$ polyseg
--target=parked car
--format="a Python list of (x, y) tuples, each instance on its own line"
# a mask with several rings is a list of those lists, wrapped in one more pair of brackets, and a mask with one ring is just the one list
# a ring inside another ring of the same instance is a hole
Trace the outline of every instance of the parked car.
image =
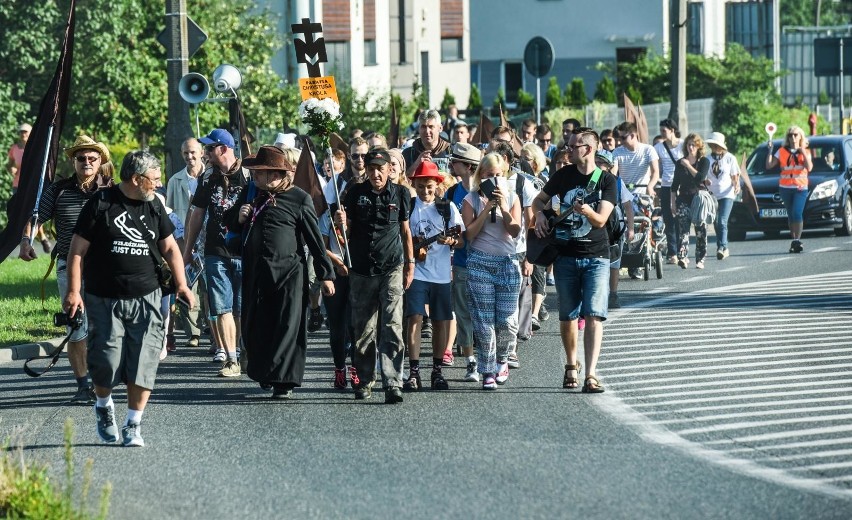
[[(849, 186), (852, 175), (852, 135), (808, 136), (814, 169), (808, 174), (808, 187), (809, 195), (804, 212), (804, 229), (833, 228), (838, 236), (849, 236), (852, 232), (852, 191)], [(734, 203), (729, 221), (729, 240), (744, 240), (748, 231), (760, 231), (769, 237), (776, 237), (783, 231), (788, 230), (787, 211), (782, 202), (779, 190), (780, 167), (767, 170), (765, 166), (768, 147), (764, 142), (754, 150), (747, 160), (746, 169), (753, 187), (758, 206), (758, 213), (753, 213), (752, 209), (743, 203), (741, 193)], [(782, 144), (782, 140), (773, 140), (773, 150), (778, 150)]]

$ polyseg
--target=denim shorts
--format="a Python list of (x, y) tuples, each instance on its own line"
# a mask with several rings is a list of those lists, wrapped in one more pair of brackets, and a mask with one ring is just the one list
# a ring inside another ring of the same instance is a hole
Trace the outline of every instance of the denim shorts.
[(241, 258), (228, 258), (216, 256), (205, 256), (204, 260), (210, 315), (215, 316), (231, 313), (236, 317), (240, 317), (242, 282), (242, 269)]
[(607, 318), (609, 290), (610, 262), (608, 258), (579, 258), (560, 256), (554, 263), (554, 274), (558, 299), (560, 321), (577, 320), (581, 315), (585, 317), (597, 317), (603, 321)]
[(801, 190), (794, 188), (779, 187), (779, 192), (785, 208), (787, 208), (788, 216), (788, 222), (793, 223), (799, 223), (803, 222), (803, 214), (808, 196), (808, 189)]
[(429, 311), (428, 315), (432, 321), (448, 321), (453, 319), (453, 297), (451, 283), (437, 283), (414, 279), (405, 296), (405, 317), (416, 315), (426, 316), (425, 306), (429, 304)]
[[(64, 259), (57, 259), (57, 281), (60, 299), (63, 303), (68, 289), (67, 270), (67, 261)], [(78, 342), (87, 338), (89, 334), (88, 317), (85, 309), (83, 312), (83, 320), (82, 324), (71, 336), (69, 341), (74, 342)], [(84, 290), (84, 285), (81, 281), (81, 296)], [(71, 331), (70, 327), (66, 327), (66, 334)]]

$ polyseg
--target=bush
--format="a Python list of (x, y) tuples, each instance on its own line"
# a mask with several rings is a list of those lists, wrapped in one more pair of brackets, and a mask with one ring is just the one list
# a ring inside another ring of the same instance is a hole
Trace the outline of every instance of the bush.
[(604, 103), (617, 103), (617, 99), (614, 82), (612, 80), (608, 75), (604, 75), (603, 77), (596, 85), (594, 96), (594, 100)]
[(553, 137), (554, 141), (553, 144), (558, 144), (558, 142), (561, 138), (562, 121), (569, 118), (574, 118), (582, 122), (584, 120), (585, 114), (583, 109), (564, 107), (547, 110), (542, 115), (542, 119), (553, 129), (554, 133)]
[(584, 81), (582, 78), (576, 77), (572, 79), (570, 84), (566, 86), (565, 95), (565, 104), (568, 106), (577, 107), (581, 107), (586, 105), (588, 101), (585, 90)]
[(480, 92), (477, 84), (473, 83), (471, 86), (468, 104), (467, 107), (467, 111), (480, 110), (483, 106)]
[(495, 111), (502, 109), (505, 114), (506, 110), (505, 93), (503, 87), (499, 87), (492, 105)]
[(535, 98), (532, 94), (525, 91), (523, 89), (519, 89), (517, 95), (517, 109), (531, 109), (535, 107)]
[(442, 101), (440, 107), (443, 113), (446, 113), (450, 105), (455, 105), (456, 103), (455, 97), (451, 94), (448, 88), (445, 88), (445, 90)]
[(561, 89), (560, 89), (557, 78), (555, 76), (551, 76), (547, 87), (545, 104), (547, 108), (559, 108), (564, 106), (564, 101)]

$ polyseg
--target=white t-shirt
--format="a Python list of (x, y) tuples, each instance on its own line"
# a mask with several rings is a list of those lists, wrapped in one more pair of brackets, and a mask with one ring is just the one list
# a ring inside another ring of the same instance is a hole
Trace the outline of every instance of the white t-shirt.
[[(717, 199), (733, 199), (737, 196), (734, 192), (733, 177), (740, 174), (740, 168), (733, 154), (725, 153), (721, 158), (716, 159), (712, 153), (709, 158), (710, 166), (706, 179), (710, 181), (709, 190)], [(718, 177), (714, 171), (714, 164), (719, 162), (719, 172)]]
[[(650, 166), (653, 161), (659, 161), (659, 156), (656, 150), (650, 145), (643, 143), (637, 143), (636, 150), (631, 152), (623, 146), (617, 147), (613, 152), (613, 156), (614, 160), (618, 166), (618, 171), (619, 175), (626, 184), (646, 184), (650, 179)], [(633, 193), (646, 193), (645, 187), (633, 189)]]
[[(441, 244), (436, 241), (428, 246), (427, 255), (424, 261), (415, 263), (414, 279), (430, 282), (443, 284), (451, 282), (451, 249), (449, 245)], [(434, 202), (427, 204), (416, 197), (409, 221), (410, 229), (415, 242), (422, 238), (430, 238), (444, 231), (445, 227), (444, 221), (438, 211)], [(462, 232), (465, 228), (461, 216), (455, 204), (450, 203), (448, 206), (450, 210), (450, 216), (447, 227), (461, 226)]]
[(344, 180), (337, 181), (341, 174), (333, 174), (333, 182), (329, 181), (325, 181), (322, 187), (324, 197), (329, 205), (337, 202), (337, 196), (335, 190), (335, 183), (339, 183), (339, 190), (341, 195), (347, 184), (348, 183)]
[(674, 176), (675, 164), (672, 160), (671, 155), (676, 161), (683, 158), (682, 141), (679, 141), (677, 145), (670, 147), (671, 157), (666, 150), (666, 145), (662, 142), (654, 145), (654, 149), (659, 157), (660, 175), (662, 186), (667, 187), (671, 186)]
[(516, 253), (525, 253), (527, 249), (526, 242), (526, 230), (528, 226), (524, 214), (523, 209), (532, 206), (534, 199), (538, 196), (539, 192), (535, 187), (534, 182), (525, 175), (522, 189), (523, 194), (516, 194), (517, 182), (517, 172), (507, 179), (508, 186), (511, 192), (520, 198), (521, 206), (522, 210), (521, 215), (521, 231), (515, 239)]

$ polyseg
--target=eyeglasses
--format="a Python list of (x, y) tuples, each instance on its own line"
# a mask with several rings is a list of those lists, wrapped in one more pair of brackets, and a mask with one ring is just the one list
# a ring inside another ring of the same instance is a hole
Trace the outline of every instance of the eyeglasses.
[(575, 145), (570, 145), (566, 146), (566, 149), (570, 151), (580, 148), (584, 146), (590, 147), (592, 145), (586, 144), (579, 144)]
[(206, 145), (204, 148), (205, 152), (209, 152), (208, 153), (213, 151), (220, 146), (223, 146), (219, 144), (209, 144), (211, 145)]
[(75, 158), (77, 162), (82, 163), (93, 163), (99, 160), (101, 158), (98, 156), (76, 156)]
[(366, 158), (367, 154), (367, 153), (360, 154), (358, 153), (354, 153), (350, 155), (351, 160), (362, 160)]
[(156, 184), (160, 182), (160, 178), (159, 176), (155, 178), (140, 174), (139, 177), (148, 181), (152, 184)]

